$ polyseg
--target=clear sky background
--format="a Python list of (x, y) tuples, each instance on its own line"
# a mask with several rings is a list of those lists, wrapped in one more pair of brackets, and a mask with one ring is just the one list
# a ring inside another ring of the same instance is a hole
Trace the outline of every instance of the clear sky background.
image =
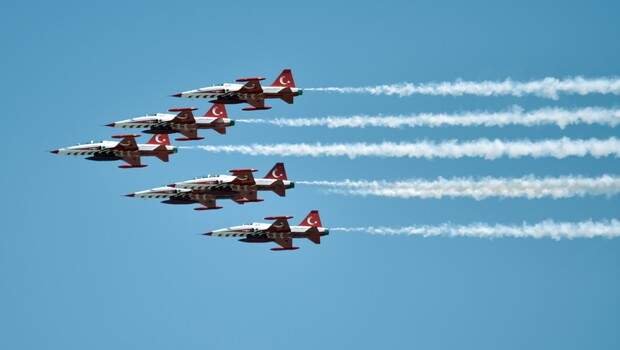
[[(270, 82), (282, 68), (292, 67), (298, 87), (361, 86), (386, 83), (466, 80), (523, 80), (580, 75), (591, 77), (620, 75), (620, 6), (615, 1), (434, 1), (354, 2), (318, 1), (256, 2), (162, 1), (126, 2), (4, 1), (0, 3), (0, 99), (4, 116), (0, 250), (0, 349), (344, 349), (410, 348), (429, 349), (620, 349), (620, 240), (586, 239), (559, 242), (550, 240), (393, 237), (372, 236), (362, 233), (332, 233), (319, 247), (302, 240), (298, 252), (269, 252), (270, 244), (252, 245), (198, 235), (212, 229), (255, 221), (269, 215), (295, 215), (294, 224), (312, 209), (320, 209), (325, 226), (408, 225), (481, 222), (515, 224), (545, 220), (572, 221), (619, 218), (619, 198), (594, 197), (559, 200), (476, 200), (468, 199), (416, 200), (345, 197), (298, 185), (285, 199), (266, 192), (263, 203), (241, 206), (226, 200), (222, 211), (196, 212), (189, 206), (168, 206), (157, 202), (121, 197), (126, 193), (239, 167), (255, 167), (261, 176), (277, 161), (284, 161), (292, 180), (395, 179), (465, 176), (579, 175), (619, 174), (620, 166), (615, 158), (414, 160), (410, 159), (285, 158), (214, 154), (196, 150), (181, 151), (167, 164), (148, 157), (146, 169), (120, 170), (117, 163), (100, 163), (48, 154), (49, 149), (108, 138), (116, 132), (103, 124), (177, 106), (194, 105), (206, 111), (208, 102), (169, 98), (169, 94), (251, 75), (266, 75)], [(235, 118), (503, 110), (517, 104), (528, 110), (543, 107), (618, 106), (618, 96), (565, 96), (556, 101), (534, 97), (382, 97), (307, 93), (290, 105), (274, 100), (270, 111), (244, 112), (236, 105), (228, 111)], [(207, 139), (194, 144), (230, 144), (292, 142), (365, 142), (493, 138), (618, 137), (618, 128), (592, 126), (554, 127), (370, 129), (279, 128), (238, 124), (225, 136), (206, 131)]]

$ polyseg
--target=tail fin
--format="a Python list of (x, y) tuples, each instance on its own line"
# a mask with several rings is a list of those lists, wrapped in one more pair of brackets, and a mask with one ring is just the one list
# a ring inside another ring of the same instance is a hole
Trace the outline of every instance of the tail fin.
[(292, 71), (289, 69), (284, 69), (272, 84), (272, 86), (285, 87), (293, 88), (295, 87), (295, 83), (293, 78)]
[(206, 117), (223, 118), (227, 118), (227, 112), (224, 104), (216, 103), (203, 115)]
[(273, 167), (265, 176), (264, 178), (270, 179), (283, 180), (288, 180), (285, 168), (283, 163), (281, 162), (277, 162)]
[(148, 144), (168, 145), (170, 145), (170, 140), (168, 135), (166, 134), (155, 134), (148, 142)]
[(322, 227), (322, 225), (318, 210), (312, 210), (302, 221), (299, 225), (301, 226)]

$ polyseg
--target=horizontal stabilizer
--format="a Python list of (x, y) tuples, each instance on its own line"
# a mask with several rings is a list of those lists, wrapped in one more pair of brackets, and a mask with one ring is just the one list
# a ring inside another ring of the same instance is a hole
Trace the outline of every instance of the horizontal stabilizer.
[(169, 154), (166, 147), (163, 145), (161, 145), (154, 149), (154, 155), (162, 161), (164, 162), (168, 162), (169, 160)]
[(286, 194), (286, 188), (282, 180), (276, 180), (271, 186), (272, 191), (278, 195), (279, 196), (284, 197)]
[(287, 87), (280, 91), (280, 98), (284, 101), (289, 104), (293, 104), (294, 102), (294, 95), (291, 89)]
[(320, 244), (321, 240), (320, 241), (321, 236), (320, 233), (316, 227), (311, 227), (310, 229), (306, 231), (307, 235), (307, 238), (311, 241), (316, 244)]

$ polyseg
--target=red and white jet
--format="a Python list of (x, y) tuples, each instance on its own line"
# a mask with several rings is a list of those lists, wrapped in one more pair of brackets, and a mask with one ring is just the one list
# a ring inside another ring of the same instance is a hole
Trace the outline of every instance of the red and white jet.
[(201, 206), (193, 209), (198, 210), (222, 209), (216, 203), (216, 199), (230, 199), (239, 204), (258, 202), (264, 201), (258, 197), (258, 191), (272, 191), (281, 196), (285, 196), (287, 189), (294, 188), (294, 182), (288, 180), (285, 168), (283, 163), (276, 163), (272, 169), (262, 178), (255, 179), (252, 173), (257, 169), (237, 169), (229, 170), (233, 175), (224, 175), (210, 176), (179, 182), (162, 187), (136, 192), (126, 195), (128, 197), (165, 199), (161, 203), (170, 204), (190, 204), (199, 203)]
[(243, 237), (238, 241), (249, 243), (258, 243), (275, 242), (280, 246), (271, 248), (272, 251), (295, 250), (300, 247), (293, 246), (293, 238), (306, 238), (316, 244), (320, 244), (321, 236), (329, 235), (329, 229), (322, 227), (322, 225), (318, 210), (312, 210), (298, 226), (290, 226), (288, 220), (293, 216), (280, 216), (266, 217), (265, 220), (274, 220), (273, 224), (263, 223), (255, 223), (231, 227), (220, 229), (205, 233), (204, 235), (219, 237)]
[(272, 108), (265, 105), (265, 99), (281, 99), (289, 104), (294, 103), (294, 97), (303, 94), (303, 90), (295, 87), (295, 83), (290, 69), (284, 69), (276, 79), (270, 86), (261, 86), (260, 82), (266, 78), (260, 77), (249, 77), (237, 79), (235, 83), (226, 83), (183, 92), (171, 96), (175, 97), (196, 98), (210, 98), (212, 103), (231, 104), (248, 103), (251, 107), (242, 108), (247, 111), (260, 110), (266, 110)]
[(198, 108), (177, 108), (169, 109), (170, 112), (177, 112), (177, 114), (160, 113), (114, 122), (106, 125), (106, 126), (118, 128), (148, 128), (143, 133), (156, 134), (164, 134), (179, 133), (183, 135), (183, 138), (176, 138), (177, 141), (183, 141), (200, 140), (205, 138), (198, 136), (198, 129), (212, 129), (221, 134), (226, 134), (226, 128), (235, 125), (234, 120), (229, 119), (227, 113), (225, 106), (222, 104), (215, 104), (201, 117), (194, 117), (192, 112)]
[(141, 135), (116, 135), (111, 137), (122, 140), (118, 141), (109, 141), (93, 142), (86, 144), (81, 144), (74, 146), (52, 150), (51, 153), (60, 155), (83, 156), (87, 156), (86, 159), (96, 161), (109, 161), (124, 160), (127, 164), (119, 165), (119, 168), (138, 168), (147, 167), (141, 163), (141, 156), (154, 156), (165, 162), (169, 162), (169, 155), (178, 152), (177, 148), (170, 145), (169, 137), (165, 134), (157, 134), (150, 139), (147, 144), (137, 144), (135, 138)]

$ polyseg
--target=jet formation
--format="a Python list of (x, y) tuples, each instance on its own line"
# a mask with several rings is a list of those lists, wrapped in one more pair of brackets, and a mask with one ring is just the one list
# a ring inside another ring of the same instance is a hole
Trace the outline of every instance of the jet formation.
[[(295, 97), (303, 94), (303, 90), (296, 87), (291, 69), (284, 69), (271, 85), (261, 86), (262, 77), (237, 78), (236, 83), (225, 83), (174, 94), (173, 97), (203, 99), (209, 98), (212, 105), (203, 116), (194, 116), (195, 107), (176, 107), (168, 109), (168, 113), (156, 113), (109, 123), (108, 127), (124, 129), (142, 129), (143, 133), (153, 135), (146, 144), (138, 144), (135, 139), (142, 135), (128, 134), (111, 136), (119, 141), (101, 141), (55, 149), (50, 152), (58, 155), (85, 156), (87, 160), (100, 161), (125, 161), (119, 168), (145, 168), (141, 157), (152, 156), (169, 163), (169, 156), (178, 152), (178, 148), (170, 144), (170, 134), (180, 134), (176, 141), (195, 141), (204, 139), (199, 130), (212, 130), (224, 136), (229, 128), (236, 124), (228, 115), (225, 104), (248, 104), (244, 111), (266, 110), (272, 108), (264, 103), (266, 99), (280, 99), (292, 105)], [(238, 204), (263, 202), (258, 192), (272, 192), (284, 198), (287, 190), (294, 188), (294, 182), (289, 180), (283, 163), (278, 162), (263, 178), (254, 178), (255, 168), (231, 169), (229, 174), (205, 176), (178, 182), (147, 190), (130, 193), (128, 197), (161, 199), (164, 204), (199, 204), (194, 210), (208, 210), (221, 209), (216, 200), (230, 199)], [(257, 223), (230, 227), (209, 232), (204, 235), (218, 237), (241, 237), (240, 242), (253, 243), (275, 242), (278, 246), (270, 249), (276, 251), (299, 249), (293, 245), (293, 238), (305, 238), (319, 245), (321, 236), (329, 235), (329, 230), (322, 226), (318, 210), (312, 210), (298, 226), (290, 226), (288, 221), (292, 216), (272, 216), (264, 218), (274, 223)]]

